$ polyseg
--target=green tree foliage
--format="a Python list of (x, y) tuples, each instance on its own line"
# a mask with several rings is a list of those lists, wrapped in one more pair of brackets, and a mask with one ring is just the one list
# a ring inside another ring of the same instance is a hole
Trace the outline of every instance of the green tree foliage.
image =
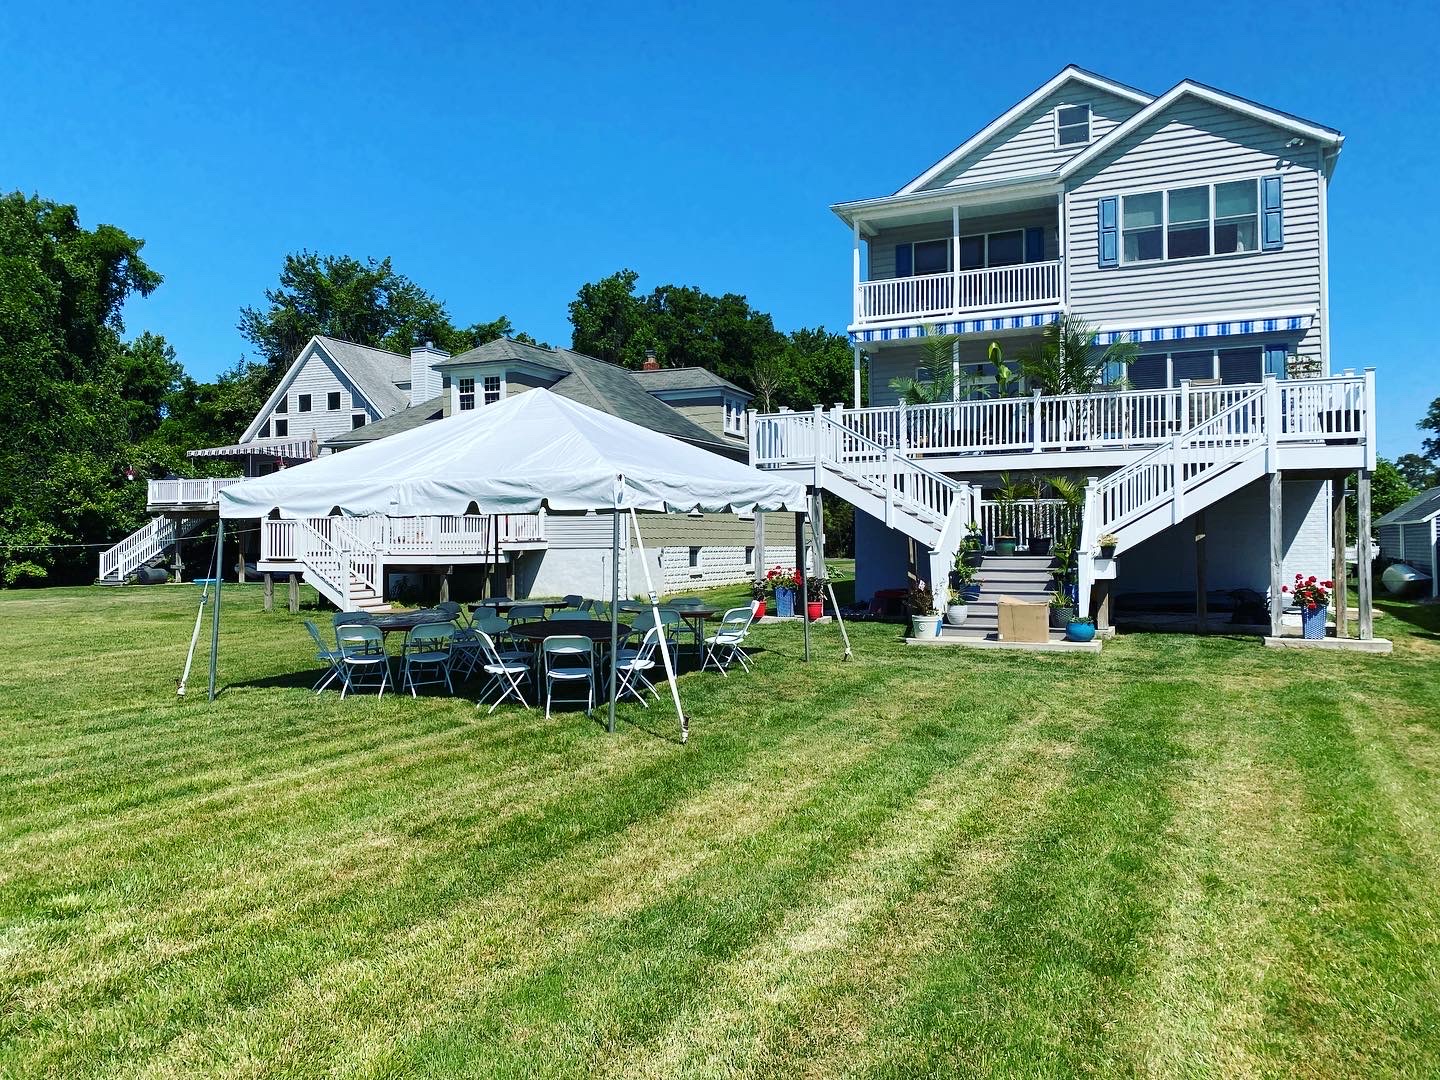
[(149, 294), (162, 280), (139, 256), (144, 242), (111, 225), (82, 229), (76, 208), (16, 192), (0, 197), (0, 409), (8, 420), (7, 438), (0, 448), (0, 583), (13, 584), (45, 577), (74, 580), (93, 575), (94, 544), (143, 518), (144, 490), (123, 478), (137, 453), (166, 457), (159, 434), (167, 404), (182, 374), (172, 351), (160, 337), (146, 334), (126, 344), (121, 313), (127, 296)]
[(1436, 397), (1430, 404), (1425, 417), (1417, 423), (1417, 428), (1423, 431), (1427, 431), (1432, 434), (1422, 441), (1421, 452), (1424, 457), (1433, 461), (1440, 458), (1440, 397)]
[(1396, 459), (1395, 466), (1408, 483), (1417, 490), (1424, 490), (1440, 484), (1440, 471), (1433, 460), (1420, 454), (1411, 453), (1402, 455)]
[(821, 328), (802, 328), (786, 334), (776, 330), (771, 315), (753, 309), (744, 296), (732, 293), (716, 296), (690, 286), (660, 285), (644, 296), (636, 293), (637, 273), (627, 268), (600, 280), (583, 285), (569, 307), (573, 349), (636, 370), (643, 364), (647, 350), (654, 350), (658, 361), (665, 367), (701, 366), (756, 394), (756, 406), (766, 410), (782, 406), (801, 408), (848, 399), (851, 393), (852, 353), (843, 335), (832, 334)]
[(1132, 342), (1117, 342), (1103, 347), (1098, 344), (1098, 332), (1083, 319), (1067, 315), (1045, 327), (1040, 343), (1025, 352), (1019, 359), (1020, 370), (1031, 386), (1048, 395), (1086, 394), (1094, 392), (1105, 380), (1107, 370), (1114, 368), (1123, 371), (1137, 356), (1139, 348)]
[[(1395, 463), (1382, 457), (1377, 459), (1376, 467), (1371, 476), (1371, 512), (1373, 521), (1397, 508), (1416, 496), (1420, 492), (1409, 483)], [(1355, 485), (1353, 481), (1347, 485), (1346, 498), (1347, 505), (1346, 516), (1347, 539), (1353, 541), (1357, 534), (1358, 512)]]

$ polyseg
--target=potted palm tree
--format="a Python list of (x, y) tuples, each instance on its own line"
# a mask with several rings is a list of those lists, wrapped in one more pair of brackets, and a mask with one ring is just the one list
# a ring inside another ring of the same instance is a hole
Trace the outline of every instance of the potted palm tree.
[(972, 521), (967, 526), (966, 535), (962, 544), (961, 555), (964, 562), (973, 567), (979, 567), (983, 561), (983, 537), (981, 528), (978, 522)]
[(995, 493), (995, 500), (998, 510), (998, 532), (995, 538), (995, 550), (997, 555), (1014, 555), (1017, 546), (1016, 525), (1019, 503), (1025, 498), (1034, 498), (1034, 482), (1011, 477), (1007, 472), (1000, 475), (1000, 484)]

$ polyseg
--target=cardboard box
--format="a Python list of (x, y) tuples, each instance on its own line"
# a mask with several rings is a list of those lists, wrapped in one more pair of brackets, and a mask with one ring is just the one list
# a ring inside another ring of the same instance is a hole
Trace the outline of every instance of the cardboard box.
[(1049, 640), (1048, 627), (1048, 603), (1034, 603), (1003, 595), (997, 600), (998, 622), (998, 636), (1001, 641), (1024, 642), (1045, 642)]

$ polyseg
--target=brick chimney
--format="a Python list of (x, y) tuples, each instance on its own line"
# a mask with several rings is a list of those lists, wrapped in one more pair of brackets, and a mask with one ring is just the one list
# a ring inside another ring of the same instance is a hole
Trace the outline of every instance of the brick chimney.
[(647, 348), (641, 370), (646, 371), (653, 371), (660, 370), (660, 366), (653, 348)]
[(410, 349), (411, 365), (409, 403), (413, 406), (432, 399), (442, 393), (442, 374), (434, 369), (433, 365), (449, 358), (450, 353), (436, 347), (429, 341), (422, 346)]

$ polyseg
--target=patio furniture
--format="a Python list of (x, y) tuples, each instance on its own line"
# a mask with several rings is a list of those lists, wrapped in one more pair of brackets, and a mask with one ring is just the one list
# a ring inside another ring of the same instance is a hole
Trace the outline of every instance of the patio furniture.
[(318, 694), (333, 681), (338, 679), (343, 681), (343, 671), (341, 665), (343, 654), (337, 649), (331, 649), (325, 643), (315, 623), (308, 619), (303, 622), (317, 648), (317, 659), (326, 665), (326, 672), (312, 689)]
[(389, 657), (384, 648), (384, 635), (378, 627), (368, 624), (346, 624), (337, 628), (337, 645), (341, 654), (342, 698), (350, 691), (362, 688), (368, 679), (378, 678), (378, 696), (383, 697), (384, 690), (390, 683)]
[(541, 642), (540, 651), (543, 677), (545, 685), (546, 706), (545, 717), (549, 719), (555, 684), (584, 682), (587, 690), (585, 715), (589, 716), (593, 708), (595, 689), (593, 654), (593, 641), (584, 635), (549, 636)]
[(452, 657), (452, 644), (457, 630), (452, 623), (426, 623), (416, 627), (408, 633), (402, 650), (401, 663), (402, 670), (401, 691), (408, 687), (414, 697), (419, 697), (415, 689), (420, 685), (443, 684), (453, 694), (453, 688), (450, 676)]
[(585, 598), (580, 594), (567, 594), (561, 598), (566, 608), (580, 609), (585, 602)]
[(454, 601), (442, 601), (434, 605), (433, 610), (445, 617), (446, 621), (454, 622), (458, 626), (464, 626), (467, 621), (462, 605)]
[(646, 632), (638, 649), (621, 649), (618, 654), (616, 665), (617, 678), (616, 697), (621, 700), (627, 693), (648, 708), (648, 702), (644, 700), (643, 691), (648, 690), (658, 699), (659, 693), (649, 679), (647, 673), (655, 668), (654, 652), (661, 639), (661, 629), (653, 627)]
[(546, 615), (546, 606), (539, 603), (519, 603), (513, 605), (509, 608), (507, 617), (511, 620), (512, 624), (518, 622), (544, 619)]
[(728, 677), (728, 667), (737, 660), (746, 672), (750, 671), (748, 656), (744, 650), (743, 645), (753, 621), (754, 607), (733, 608), (725, 612), (715, 633), (706, 639), (706, 651), (702, 666), (702, 671), (713, 664), (722, 675)]
[(563, 609), (552, 612), (549, 617), (553, 621), (580, 621), (589, 622), (593, 621), (591, 614), (587, 611), (575, 609)]
[(483, 629), (477, 632), (483, 657), (483, 671), (491, 677), (477, 699), (476, 708), (483, 706), (492, 690), (498, 693), (487, 714), (491, 713), (504, 701), (512, 697), (524, 707), (529, 708), (521, 690), (521, 684), (531, 680), (529, 663), (518, 659), (507, 659), (496, 647), (494, 640)]
[(339, 611), (332, 616), (332, 629), (344, 625), (359, 625), (372, 623), (374, 619), (369, 613), (362, 611)]
[[(660, 624), (665, 628), (666, 646), (672, 658), (672, 666), (678, 666), (678, 643), (673, 636), (674, 632), (669, 628), (678, 627), (684, 632), (684, 621), (680, 611), (662, 607), (659, 611)], [(637, 615), (632, 623), (631, 634), (642, 633), (655, 626), (655, 616), (653, 611), (647, 608)]]

